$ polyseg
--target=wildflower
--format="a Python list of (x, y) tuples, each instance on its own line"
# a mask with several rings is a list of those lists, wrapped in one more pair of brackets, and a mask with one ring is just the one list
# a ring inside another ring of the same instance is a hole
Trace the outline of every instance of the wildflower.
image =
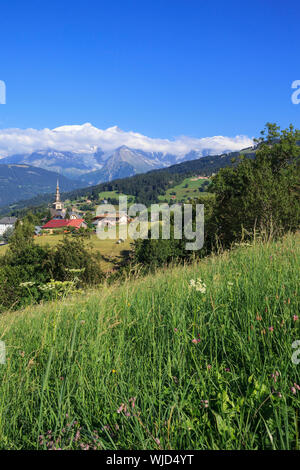
[(80, 446), (82, 450), (89, 450), (89, 445), (87, 444), (81, 443)]
[(274, 372), (276, 373), (271, 374), (271, 376), (276, 384), (277, 381), (277, 377), (279, 376), (279, 372), (277, 371)]
[(291, 390), (293, 394), (296, 394), (296, 388), (295, 387), (291, 387)]
[(80, 323), (82, 325), (86, 324), (85, 323), (85, 320), (81, 320)]
[(300, 386), (298, 384), (294, 383), (294, 387), (299, 391), (300, 391)]
[(195, 288), (195, 290), (200, 292), (204, 294), (206, 291), (206, 285), (199, 277), (196, 281), (193, 279), (190, 280), (189, 284), (189, 288)]
[(196, 290), (197, 291), (198, 291), (202, 293), (203, 295), (206, 291), (206, 285), (203, 283), (199, 283), (198, 285), (197, 283)]
[(155, 442), (160, 446), (160, 444), (161, 444), (159, 439), (157, 438), (155, 438)]
[(233, 282), (228, 282), (227, 285), (229, 286), (233, 286), (234, 285)]
[(68, 269), (70, 268), (65, 268), (65, 271), (72, 273), (80, 273), (85, 271), (85, 268), (76, 268)]
[(262, 321), (262, 316), (261, 316), (257, 314), (256, 319), (258, 321)]
[(174, 332), (178, 332), (178, 328), (174, 328)]
[(225, 372), (230, 372), (230, 368), (225, 368)]
[(273, 332), (274, 331), (274, 327), (272, 326), (270, 326), (269, 329), (269, 331)]
[(193, 344), (196, 344), (200, 342), (202, 340), (194, 338), (192, 341)]
[(114, 369), (112, 369), (112, 373), (116, 373), (116, 370)]
[(36, 282), (28, 281), (27, 282), (23, 282), (18, 285), (21, 287), (30, 287), (34, 285), (35, 283)]
[(211, 364), (208, 364), (207, 367), (208, 371), (209, 370), (212, 368)]
[(135, 406), (136, 397), (133, 397), (129, 399), (129, 403), (130, 401), (133, 409)]
[(293, 315), (293, 319), (295, 323), (299, 318), (298, 315)]
[(124, 410), (126, 410), (126, 407), (123, 402), (118, 409), (117, 412), (118, 413), (120, 413)]

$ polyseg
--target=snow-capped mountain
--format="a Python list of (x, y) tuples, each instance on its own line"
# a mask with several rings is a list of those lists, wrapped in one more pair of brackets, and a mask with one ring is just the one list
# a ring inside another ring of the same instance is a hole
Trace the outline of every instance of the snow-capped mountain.
[[(111, 152), (105, 152), (98, 148), (92, 153), (81, 153), (66, 151), (59, 151), (52, 149), (36, 151), (30, 154), (20, 154), (14, 155), (0, 159), (0, 164), (7, 164), (28, 165), (61, 174), (76, 181), (81, 186), (88, 186), (115, 179), (122, 178), (149, 171), (155, 169), (166, 167), (184, 161), (197, 159), (203, 156), (201, 151), (192, 151), (185, 155), (180, 156), (169, 153), (159, 152), (148, 152), (138, 149), (133, 149), (124, 145)], [(209, 151), (204, 154), (209, 154)]]
[(100, 182), (128, 176), (158, 168), (166, 167), (176, 163), (199, 158), (203, 156), (220, 154), (230, 151), (236, 151), (251, 145), (253, 141), (245, 136), (227, 137), (221, 136), (198, 138), (182, 136), (172, 140), (157, 138), (151, 138), (133, 131), (124, 132), (116, 126), (102, 130), (88, 123), (81, 125), (62, 126), (54, 129), (0, 129), (0, 164), (26, 164), (62, 174), (67, 177), (89, 184), (95, 184)]
[(87, 185), (101, 183), (99, 182), (109, 181), (113, 179), (131, 176), (138, 173), (142, 173), (165, 166), (170, 166), (172, 159), (164, 162), (162, 153), (156, 152), (145, 152), (141, 150), (131, 149), (126, 146), (121, 146), (106, 156), (106, 161), (101, 169), (85, 174), (80, 177), (80, 181), (84, 181)]
[(69, 178), (78, 179), (80, 175), (93, 170), (102, 168), (104, 162), (103, 157), (103, 152), (99, 150), (92, 154), (77, 153), (65, 151), (61, 152), (56, 150), (49, 149), (47, 150), (42, 150), (34, 152), (30, 154), (19, 154), (0, 159), (0, 164), (25, 164), (51, 171), (59, 173)]
[(142, 150), (132, 149), (124, 145), (111, 152), (104, 152), (100, 149), (96, 149), (95, 153), (79, 153), (64, 151), (59, 151), (51, 149), (37, 151), (30, 154), (20, 154), (14, 155), (0, 159), (0, 164), (25, 164), (41, 168), (50, 171), (57, 172), (67, 177), (86, 182), (88, 184), (95, 184), (99, 182), (111, 180), (149, 171), (153, 169), (168, 166), (179, 161), (175, 155), (158, 152), (146, 152)]

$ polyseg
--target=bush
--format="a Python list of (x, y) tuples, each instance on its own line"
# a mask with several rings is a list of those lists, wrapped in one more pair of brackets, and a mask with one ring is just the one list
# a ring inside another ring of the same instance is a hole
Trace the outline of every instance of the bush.
[(102, 273), (99, 264), (99, 259), (88, 250), (81, 239), (65, 237), (57, 246), (52, 254), (51, 261), (52, 266), (51, 268), (52, 276), (55, 280), (64, 281), (70, 280), (70, 275), (68, 270), (72, 269), (81, 269), (82, 271), (79, 277), (81, 285), (94, 285), (99, 283), (102, 278)]
[(52, 249), (48, 246), (41, 246), (34, 244), (32, 233), (32, 226), (25, 220), (17, 225), (15, 231), (11, 238), (9, 248), (5, 256), (1, 257), (0, 268), (0, 311), (11, 308), (15, 309), (28, 304), (50, 299), (63, 292), (67, 292), (72, 288), (98, 284), (103, 279), (98, 258), (85, 247), (82, 240), (65, 237), (57, 246)]

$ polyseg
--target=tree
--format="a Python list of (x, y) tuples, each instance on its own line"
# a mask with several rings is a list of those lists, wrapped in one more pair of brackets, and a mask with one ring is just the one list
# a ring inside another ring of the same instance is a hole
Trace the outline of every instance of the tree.
[(240, 162), (237, 166), (224, 168), (213, 178), (211, 189), (216, 195), (215, 225), (217, 234), (226, 247), (235, 240), (240, 240), (245, 229), (250, 235), (255, 229), (267, 237), (276, 236), (288, 230), (296, 230), (300, 223), (299, 160), (300, 149), (297, 143), (300, 139), (300, 133), (291, 126), (287, 129), (280, 131), (277, 125), (268, 123), (266, 130), (262, 132), (262, 137), (257, 140), (258, 145), (255, 159), (240, 158)]
[(8, 227), (4, 233), (3, 233), (2, 237), (3, 241), (6, 241), (4, 242), (8, 243), (13, 234), (14, 230), (14, 228), (12, 227)]
[(34, 225), (26, 219), (16, 221), (14, 232), (10, 239), (10, 251), (16, 253), (22, 252), (32, 245), (34, 241), (33, 237), (34, 235)]
[(94, 255), (90, 251), (84, 244), (84, 241), (79, 238), (69, 238), (66, 236), (57, 246), (52, 255), (51, 259), (52, 267), (51, 266), (52, 277), (56, 280), (65, 281), (70, 279), (69, 270), (79, 269), (83, 271), (78, 275), (82, 285), (92, 285), (99, 284), (102, 278), (102, 274), (99, 263), (99, 259)]

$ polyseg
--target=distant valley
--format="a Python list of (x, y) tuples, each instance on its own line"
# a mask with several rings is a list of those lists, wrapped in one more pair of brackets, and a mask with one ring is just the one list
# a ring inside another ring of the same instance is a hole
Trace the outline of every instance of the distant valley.
[(80, 187), (79, 183), (57, 173), (25, 164), (3, 164), (0, 159), (0, 206), (4, 206), (15, 203), (20, 200), (30, 199), (36, 195), (46, 193), (53, 193), (58, 177), (62, 191), (68, 191)]

